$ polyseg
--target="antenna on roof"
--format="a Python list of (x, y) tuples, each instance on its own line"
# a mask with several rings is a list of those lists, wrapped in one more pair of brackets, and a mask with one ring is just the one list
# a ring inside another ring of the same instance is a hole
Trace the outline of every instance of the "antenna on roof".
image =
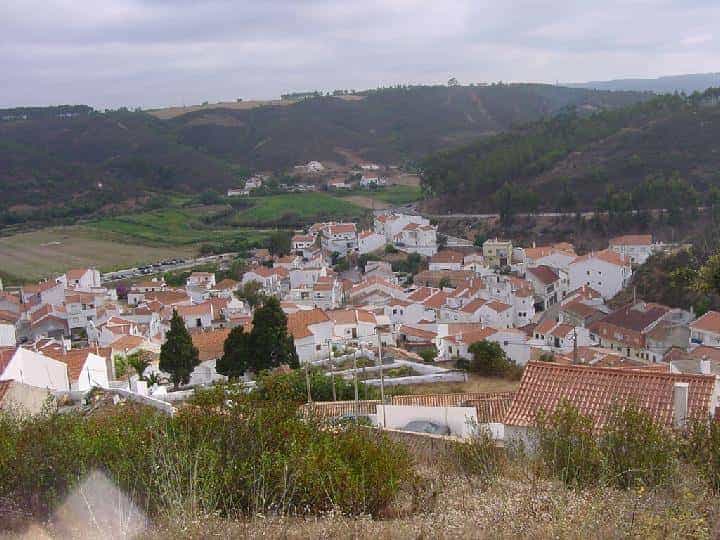
[(573, 330), (574, 335), (573, 346), (573, 363), (574, 365), (578, 364), (578, 356), (577, 335), (577, 327), (574, 327)]

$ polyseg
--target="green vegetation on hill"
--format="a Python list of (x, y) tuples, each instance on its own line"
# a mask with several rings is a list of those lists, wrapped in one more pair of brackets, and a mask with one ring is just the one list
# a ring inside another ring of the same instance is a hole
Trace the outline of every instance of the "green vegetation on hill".
[(164, 121), (146, 113), (121, 110), (101, 113), (84, 106), (0, 110), (0, 225), (32, 222), (57, 222), (92, 215), (122, 212), (145, 205), (151, 193), (198, 193), (209, 188), (221, 192), (236, 184), (247, 171), (280, 170), (308, 160), (347, 161), (341, 150), (352, 151), (363, 159), (392, 162), (418, 159), (430, 152), (508, 129), (514, 124), (536, 120), (553, 114), (569, 106), (592, 110), (617, 107), (647, 99), (646, 94), (601, 92), (533, 84), (497, 85), (470, 87), (399, 87), (361, 93), (362, 99), (319, 97), (288, 105), (268, 106), (244, 110), (214, 109), (196, 111)]
[(648, 208), (687, 208), (698, 204), (697, 191), (708, 191), (719, 179), (720, 155), (717, 151), (717, 141), (720, 136), (720, 109), (717, 105), (720, 92), (715, 88), (704, 93), (687, 97), (675, 95), (663, 96), (624, 108), (600, 112), (587, 116), (571, 111), (517, 128), (511, 132), (480, 140), (464, 147), (435, 154), (424, 160), (422, 181), (425, 191), (439, 198), (438, 206), (455, 210), (490, 210), (531, 212), (537, 209), (573, 211), (577, 209), (624, 211)]

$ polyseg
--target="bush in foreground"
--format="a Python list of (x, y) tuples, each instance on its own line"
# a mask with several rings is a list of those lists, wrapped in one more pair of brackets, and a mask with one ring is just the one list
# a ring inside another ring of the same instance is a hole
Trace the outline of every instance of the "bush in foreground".
[(634, 488), (639, 486), (652, 487), (666, 484), (677, 470), (679, 455), (675, 434), (656, 423), (643, 411), (631, 404), (613, 406), (605, 425), (597, 429), (589, 417), (583, 415), (571, 404), (564, 402), (550, 415), (540, 414), (538, 420), (538, 455), (548, 470), (554, 475), (570, 486), (584, 488), (600, 482), (622, 489)]
[(0, 461), (0, 497), (17, 501), (38, 516), (47, 515), (90, 470), (100, 469), (151, 515), (193, 516), (211, 514), (238, 516), (258, 513), (311, 514), (332, 510), (350, 514), (377, 514), (391, 502), (402, 484), (412, 476), (411, 461), (405, 449), (375, 432), (348, 427), (330, 432), (299, 418), (294, 404), (253, 402), (237, 398), (223, 407), (189, 406), (171, 418), (134, 406), (116, 407), (105, 414), (91, 417), (52, 414), (20, 419), (1, 418), (0, 446), (4, 451)]

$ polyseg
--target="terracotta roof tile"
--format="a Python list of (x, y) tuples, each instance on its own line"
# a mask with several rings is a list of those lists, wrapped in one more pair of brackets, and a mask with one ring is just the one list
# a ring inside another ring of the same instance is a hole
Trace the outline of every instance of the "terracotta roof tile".
[(634, 235), (626, 235), (617, 237), (610, 239), (609, 243), (611, 246), (615, 245), (622, 246), (643, 246), (652, 244), (652, 235), (648, 234), (647, 235), (639, 234)]
[(317, 308), (312, 310), (302, 310), (292, 313), (287, 316), (287, 320), (288, 330), (295, 339), (301, 339), (313, 335), (309, 326), (329, 321), (331, 320), (323, 310)]
[(505, 424), (517, 426), (534, 426), (539, 412), (552, 413), (564, 399), (578, 409), (580, 413), (591, 418), (595, 428), (601, 428), (607, 421), (613, 405), (632, 402), (647, 413), (656, 421), (665, 426), (671, 426), (673, 422), (673, 400), (674, 382), (685, 382), (689, 383), (688, 417), (695, 419), (707, 418), (713, 406), (712, 400), (715, 384), (715, 376), (684, 375), (627, 369), (588, 367), (544, 362), (531, 362), (526, 365), (519, 390), (505, 419)]
[(224, 354), (224, 344), (231, 329), (219, 329), (217, 330), (198, 332), (192, 334), (192, 341), (194, 346), (198, 349), (199, 355), (199, 360), (202, 362), (219, 359)]
[(720, 312), (714, 311), (709, 311), (688, 325), (691, 327), (691, 328), (720, 334)]

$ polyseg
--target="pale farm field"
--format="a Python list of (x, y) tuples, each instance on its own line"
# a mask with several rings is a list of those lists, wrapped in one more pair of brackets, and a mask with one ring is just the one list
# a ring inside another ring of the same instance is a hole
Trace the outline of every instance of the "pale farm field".
[(70, 268), (94, 266), (103, 271), (129, 267), (155, 262), (161, 259), (192, 256), (196, 250), (193, 246), (167, 247), (149, 246), (130, 241), (126, 241), (119, 235), (99, 234), (80, 226), (56, 227), (22, 233), (0, 238), (0, 274), (9, 274), (24, 281), (36, 280), (62, 272)]

